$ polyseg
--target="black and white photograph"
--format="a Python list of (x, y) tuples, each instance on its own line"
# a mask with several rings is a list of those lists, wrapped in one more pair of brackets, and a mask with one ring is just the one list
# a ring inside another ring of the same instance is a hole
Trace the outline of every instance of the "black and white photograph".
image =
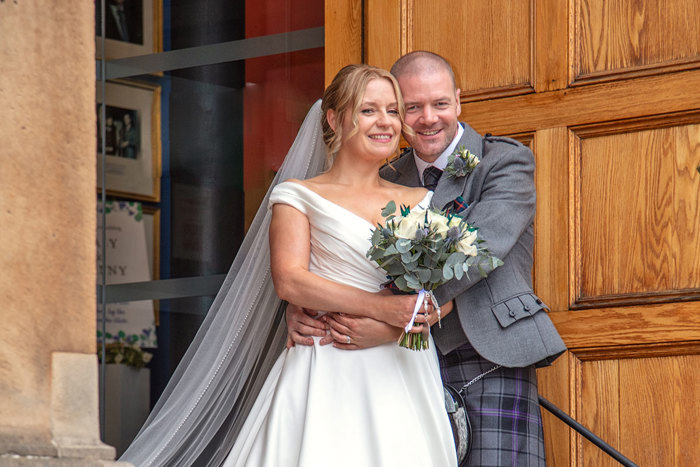
[[(104, 117), (104, 165), (107, 194), (120, 197), (148, 201), (158, 201), (160, 197), (161, 148), (160, 141), (160, 86), (141, 82), (122, 80), (106, 82), (104, 116), (102, 110), (103, 103), (98, 101), (96, 105), (97, 117), (97, 141), (96, 150), (98, 170), (102, 170), (103, 165), (102, 121)], [(98, 191), (101, 187), (101, 176), (97, 181)]]
[[(130, 159), (135, 159), (139, 158), (140, 152), (140, 120), (138, 110), (122, 108), (108, 105), (105, 110), (105, 154), (108, 156), (120, 157)], [(102, 154), (102, 131), (100, 131), (100, 124), (102, 119), (101, 104), (97, 106), (98, 131), (97, 135), (98, 141), (97, 153)]]
[[(115, 59), (160, 52), (162, 48), (162, 0), (105, 0), (104, 25), (104, 51), (106, 59)], [(97, 0), (95, 4), (95, 20), (96, 54), (97, 58), (101, 58), (102, 44), (102, 20), (101, 1)]]
[[(105, 37), (109, 39), (124, 42), (143, 45), (143, 34), (144, 30), (143, 23), (143, 0), (106, 0), (105, 17)], [(101, 37), (101, 2), (97, 1), (95, 5), (96, 17), (96, 35)]]

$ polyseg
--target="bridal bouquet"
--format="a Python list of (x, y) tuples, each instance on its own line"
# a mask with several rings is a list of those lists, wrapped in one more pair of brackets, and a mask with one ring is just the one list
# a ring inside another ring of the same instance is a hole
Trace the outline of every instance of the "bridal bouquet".
[(386, 271), (389, 284), (401, 291), (418, 294), (412, 318), (405, 328), (398, 342), (401, 346), (414, 350), (427, 349), (429, 344), (428, 329), (424, 334), (410, 333), (416, 316), (422, 305), (428, 300), (434, 305), (440, 322), (440, 308), (432, 292), (434, 289), (453, 278), (459, 279), (468, 274), (469, 268), (473, 266), (485, 277), (484, 264), (494, 268), (504, 263), (491, 254), (477, 234), (477, 228), (467, 223), (465, 219), (457, 215), (432, 209), (401, 207), (399, 216), (395, 215), (396, 205), (392, 200), (382, 211), (385, 225), (378, 224), (377, 228), (372, 230), (371, 246), (367, 253), (368, 257), (379, 264)]

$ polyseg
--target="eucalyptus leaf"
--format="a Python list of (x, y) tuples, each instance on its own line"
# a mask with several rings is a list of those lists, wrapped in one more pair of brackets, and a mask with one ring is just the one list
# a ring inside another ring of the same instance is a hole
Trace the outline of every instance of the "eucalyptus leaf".
[(453, 268), (454, 270), (455, 277), (457, 280), (461, 280), (464, 274), (464, 271), (461, 263), (457, 264), (455, 264)]
[(385, 252), (383, 250), (376, 248), (378, 249), (370, 250), (368, 253), (368, 257), (373, 261), (377, 261), (378, 259), (383, 257)]
[(395, 261), (390, 264), (386, 264), (382, 265), (382, 266), (387, 273), (392, 276), (397, 276), (403, 274), (405, 270), (403, 264)]
[(452, 267), (449, 265), (445, 264), (442, 269), (442, 274), (445, 280), (448, 281), (452, 279), (454, 275)]
[(456, 264), (464, 262), (466, 259), (466, 255), (463, 253), (459, 252), (455, 252), (450, 255), (447, 259), (445, 264), (450, 266), (454, 266)]
[(419, 290), (422, 288), (421, 284), (417, 281), (412, 280), (408, 278), (406, 278), (407, 286), (413, 290)]
[(400, 253), (399, 252), (395, 245), (390, 245), (384, 252), (382, 256), (384, 257), (392, 255), (397, 255)]
[(421, 253), (419, 252), (411, 253), (410, 251), (401, 255), (401, 260), (406, 263), (413, 262), (417, 262), (421, 255)]
[(381, 213), (382, 217), (387, 217), (396, 212), (396, 203), (392, 200), (383, 208)]
[(407, 292), (413, 289), (410, 289), (404, 277), (402, 275), (395, 278), (394, 281), (395, 284), (398, 289)]
[(419, 268), (415, 271), (421, 283), (426, 283), (431, 282), (431, 270), (429, 269), (423, 268)]
[(402, 238), (397, 240), (395, 245), (398, 252), (402, 253), (406, 253), (410, 251), (411, 247), (411, 240)]

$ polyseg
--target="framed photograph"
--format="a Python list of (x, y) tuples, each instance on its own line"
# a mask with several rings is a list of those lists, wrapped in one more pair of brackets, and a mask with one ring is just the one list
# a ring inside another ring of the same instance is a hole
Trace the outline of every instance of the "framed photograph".
[[(149, 260), (149, 264), (151, 268), (151, 280), (156, 280), (160, 279), (159, 273), (160, 257), (160, 209), (149, 205), (142, 205), (142, 210), (144, 225), (146, 232), (146, 247)], [(159, 325), (159, 304), (158, 300), (153, 300), (155, 322), (156, 326)]]
[(97, 92), (97, 188), (101, 191), (102, 171), (105, 170), (106, 188), (109, 195), (156, 202), (160, 200), (161, 153), (160, 136), (160, 86), (120, 80), (106, 83), (105, 94), (105, 162), (103, 168), (102, 159), (102, 106), (101, 93)]
[[(105, 58), (108, 60), (155, 53), (162, 51), (162, 0), (105, 0)], [(96, 51), (97, 59), (101, 58), (102, 41), (101, 32), (101, 0), (95, 0), (96, 22)]]

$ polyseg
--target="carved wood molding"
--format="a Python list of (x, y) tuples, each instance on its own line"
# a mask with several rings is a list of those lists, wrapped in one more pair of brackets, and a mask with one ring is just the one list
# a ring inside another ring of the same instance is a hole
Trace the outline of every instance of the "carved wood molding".
[(466, 91), (460, 93), (460, 103), (462, 104), (492, 99), (509, 97), (533, 93), (536, 92), (531, 81), (528, 82), (499, 87), (483, 88), (478, 90)]
[(570, 351), (578, 362), (618, 359), (637, 358), (646, 358), (665, 357), (687, 355), (696, 355), (700, 354), (700, 341), (688, 341), (690, 342), (665, 343), (629, 345), (623, 346), (610, 346), (596, 347), (584, 349), (570, 349)]
[(614, 346), (647, 345), (663, 342), (674, 343), (700, 340), (700, 302), (682, 302), (640, 306), (617, 307), (572, 311), (549, 312), (549, 315), (569, 349), (583, 349)]
[(656, 64), (639, 66), (602, 72), (580, 73), (576, 74), (569, 84), (571, 86), (581, 86), (599, 83), (621, 80), (632, 79), (643, 77), (696, 69), (700, 68), (700, 55), (699, 57), (690, 59), (667, 62)]
[(661, 76), (651, 76), (637, 79), (545, 92), (534, 93), (495, 100), (470, 102), (462, 105), (462, 115), (467, 117), (470, 124), (476, 131), (504, 134), (533, 131), (549, 128), (566, 127), (589, 124), (603, 120), (610, 121), (639, 118), (654, 114), (661, 115), (700, 109), (700, 69)]
[(574, 126), (569, 128), (578, 138), (584, 138), (617, 134), (661, 128), (700, 123), (700, 109), (691, 109), (685, 111), (664, 113), (620, 120), (614, 120)]

